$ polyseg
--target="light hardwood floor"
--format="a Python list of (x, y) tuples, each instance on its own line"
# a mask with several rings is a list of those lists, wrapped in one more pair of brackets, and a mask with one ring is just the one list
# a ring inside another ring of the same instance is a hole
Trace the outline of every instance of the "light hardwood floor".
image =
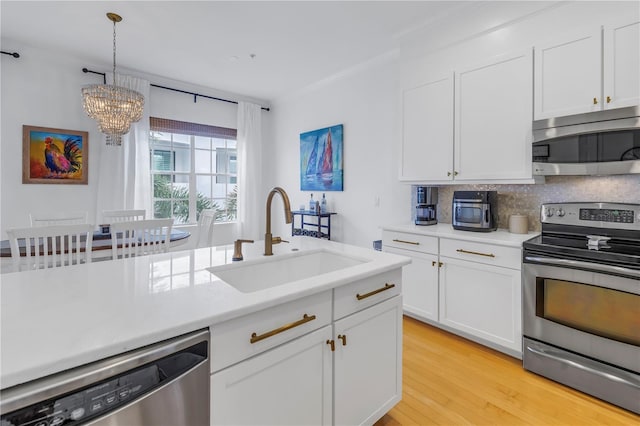
[(378, 422), (375, 426), (416, 425), (522, 425), (640, 425), (640, 417), (632, 413), (524, 370), (519, 360), (405, 316), (403, 323), (403, 400)]

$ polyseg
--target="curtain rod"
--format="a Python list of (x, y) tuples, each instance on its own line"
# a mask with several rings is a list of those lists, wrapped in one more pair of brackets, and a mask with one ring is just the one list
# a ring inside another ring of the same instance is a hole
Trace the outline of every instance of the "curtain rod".
[[(165, 86), (157, 85), (150, 82), (150, 86), (177, 92), (186, 94), (193, 95), (194, 99), (194, 103), (196, 103), (198, 97), (200, 97), (215, 100), (229, 103), (238, 104), (238, 102), (236, 101), (215, 97), (210, 96), (188, 91), (172, 88)], [(101, 75), (103, 76), (103, 83), (106, 84), (106, 73), (99, 72), (90, 70), (86, 68), (82, 68), (83, 73), (91, 73)], [(270, 108), (265, 107), (261, 107), (261, 109), (266, 111), (270, 111)]]

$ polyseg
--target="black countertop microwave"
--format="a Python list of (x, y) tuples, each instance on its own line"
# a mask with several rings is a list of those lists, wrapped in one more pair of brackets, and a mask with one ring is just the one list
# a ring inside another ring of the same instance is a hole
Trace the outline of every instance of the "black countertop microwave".
[(595, 175), (640, 174), (640, 107), (636, 106), (536, 121), (533, 122), (533, 137), (532, 158), (534, 175)]

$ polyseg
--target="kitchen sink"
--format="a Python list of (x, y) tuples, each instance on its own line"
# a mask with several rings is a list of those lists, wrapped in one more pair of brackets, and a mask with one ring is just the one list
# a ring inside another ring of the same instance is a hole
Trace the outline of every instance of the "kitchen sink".
[(369, 261), (322, 249), (318, 250), (304, 251), (272, 256), (243, 262), (207, 268), (214, 275), (243, 293), (250, 293), (305, 279), (356, 266)]

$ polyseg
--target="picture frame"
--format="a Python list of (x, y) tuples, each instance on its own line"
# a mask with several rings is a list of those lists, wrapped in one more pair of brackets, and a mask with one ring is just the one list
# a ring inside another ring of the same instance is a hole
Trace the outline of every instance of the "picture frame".
[(343, 191), (343, 124), (333, 126), (306, 132), (300, 134), (300, 188), (304, 191)]
[(22, 184), (73, 184), (88, 185), (89, 140), (87, 131), (80, 131), (23, 125), (23, 161)]

